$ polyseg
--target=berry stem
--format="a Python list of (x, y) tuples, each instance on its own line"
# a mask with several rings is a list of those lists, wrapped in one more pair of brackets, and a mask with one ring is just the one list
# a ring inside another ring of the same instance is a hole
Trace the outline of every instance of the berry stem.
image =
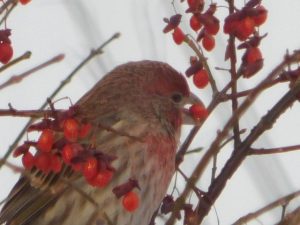
[(6, 28), (6, 22), (8, 17), (13, 10), (16, 6), (18, 2), (19, 1), (12, 1), (12, 5), (8, 10), (9, 5), (8, 4), (6, 10), (5, 14), (0, 21), (0, 25), (3, 24), (4, 21), (5, 25), (4, 27)]
[[(236, 51), (235, 38), (233, 34), (229, 34), (229, 40), (228, 47), (230, 52), (229, 54), (230, 64), (231, 84), (231, 93), (233, 96), (233, 98), (231, 98), (232, 108), (232, 113), (234, 114), (238, 107), (238, 99), (239, 98), (235, 97), (237, 92), (237, 83), (238, 77), (236, 69), (236, 61), (237, 63), (236, 56)], [(240, 135), (239, 130), (240, 130), (239, 126), (239, 122), (238, 118), (235, 119), (237, 119), (234, 123), (233, 129), (234, 137), (234, 148), (237, 148), (241, 140), (240, 139)], [(229, 7), (229, 14), (233, 14), (235, 9), (234, 2), (234, 0), (230, 0), (228, 1)]]

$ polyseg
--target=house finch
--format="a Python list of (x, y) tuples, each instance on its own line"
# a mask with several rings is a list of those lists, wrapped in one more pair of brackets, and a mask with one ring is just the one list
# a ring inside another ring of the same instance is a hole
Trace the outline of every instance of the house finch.
[[(94, 155), (101, 158), (102, 170), (103, 164), (111, 179), (109, 183), (94, 187), (87, 180), (96, 176), (93, 172), (93, 165), (98, 161), (85, 159), (81, 168), (81, 173), (72, 169), (64, 162), (63, 169), (58, 173), (41, 171), (37, 168), (29, 169), (30, 175), (23, 175), (12, 190), (0, 214), (0, 223), (12, 225), (57, 225), (86, 225), (90, 224), (103, 225), (148, 225), (154, 212), (159, 206), (166, 192), (175, 170), (175, 156), (179, 138), (181, 125), (186, 122), (190, 123), (195, 121), (183, 110), (183, 105), (199, 101), (190, 92), (185, 78), (171, 67), (164, 63), (152, 61), (129, 62), (116, 68), (109, 73), (76, 103), (77, 109), (72, 118), (78, 121), (84, 121), (92, 125), (92, 131), (89, 137), (77, 142), (74, 146), (91, 146)], [(41, 142), (37, 143), (44, 152), (51, 149)], [(72, 134), (65, 134), (66, 138), (71, 140)], [(57, 151), (58, 145), (53, 145), (52, 151)], [(128, 193), (133, 194), (132, 198), (128, 197)], [(81, 160), (77, 158), (77, 164)], [(124, 200), (125, 196), (129, 198)]]

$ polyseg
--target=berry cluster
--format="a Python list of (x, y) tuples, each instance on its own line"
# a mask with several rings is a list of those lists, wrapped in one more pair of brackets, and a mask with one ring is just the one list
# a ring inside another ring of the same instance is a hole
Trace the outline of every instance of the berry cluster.
[(4, 64), (7, 64), (11, 59), (13, 55), (13, 49), (11, 45), (11, 41), (9, 37), (11, 34), (11, 30), (9, 29), (2, 29), (4, 30), (0, 30), (0, 62)]
[(190, 26), (194, 31), (198, 33), (197, 41), (200, 42), (200, 40), (202, 45), (207, 51), (211, 51), (215, 46), (215, 40), (214, 36), (218, 33), (220, 27), (220, 23), (218, 19), (214, 16), (215, 13), (217, 8), (216, 4), (211, 4), (208, 9), (204, 12), (203, 13), (204, 4), (204, 0), (199, 1), (193, 0), (189, 0), (188, 3), (189, 7), (187, 11), (187, 12), (191, 12), (193, 14), (190, 19)]
[[(80, 144), (80, 141), (88, 137), (93, 127), (88, 123), (80, 122), (73, 118), (74, 111), (73, 107), (67, 111), (62, 113), (55, 113), (53, 117), (48, 117), (39, 122), (28, 127), (28, 132), (37, 131), (41, 132), (37, 141), (25, 141), (25, 143), (17, 148), (14, 152), (15, 157), (22, 155), (22, 161), (25, 168), (28, 169), (35, 167), (45, 173), (53, 172), (58, 173), (61, 171), (63, 163), (69, 165), (73, 168), (77, 168), (84, 174), (86, 178), (90, 178), (90, 174), (86, 170), (86, 164), (89, 164), (91, 157), (98, 157), (100, 162), (99, 154), (98, 152), (94, 154), (91, 146)], [(92, 170), (91, 165), (89, 168)], [(35, 154), (32, 153), (34, 150)]]
[[(185, 11), (188, 13), (192, 13), (190, 20), (190, 27), (198, 33), (197, 41), (201, 42), (203, 46), (207, 51), (211, 51), (215, 46), (215, 41), (214, 36), (218, 33), (220, 26), (219, 20), (214, 16), (216, 9), (216, 4), (211, 4), (209, 8), (203, 13), (204, 4), (203, 0), (198, 1), (194, 0), (188, 0), (188, 4), (189, 8)], [(175, 43), (179, 45), (185, 41), (186, 36), (182, 30), (179, 26), (181, 20), (182, 14), (176, 14), (169, 18), (171, 19), (164, 18), (164, 20), (167, 24), (163, 30), (164, 33), (166, 33), (173, 30), (172, 36)]]
[(266, 21), (267, 17), (267, 11), (262, 5), (258, 5), (258, 6), (253, 3), (255, 1), (249, 1), (242, 9), (234, 13), (229, 15), (225, 20), (224, 27), (223, 26), (224, 33), (229, 34), (231, 34), (238, 38), (241, 42), (245, 40), (251, 35), (255, 32), (255, 28), (260, 26), (261, 25)]
[[(11, 45), (11, 41), (9, 37), (11, 34), (11, 30), (6, 28), (6, 23), (5, 24), (5, 29), (0, 30), (0, 61), (2, 64), (6, 64), (10, 61), (13, 56), (13, 49)], [(30, 2), (32, 0), (19, 0), (19, 2), (23, 5), (24, 5)], [(6, 21), (6, 17), (4, 20)], [(2, 1), (3, 3), (5, 2), (3, 1)], [(29, 155), (28, 157), (30, 157)]]
[[(224, 33), (229, 34), (235, 36), (239, 40), (244, 42), (237, 49), (246, 49), (246, 50), (242, 58), (241, 72), (245, 78), (249, 78), (256, 73), (262, 68), (263, 64), (263, 60), (261, 52), (259, 48), (260, 40), (264, 37), (258, 36), (257, 28), (265, 22), (267, 18), (267, 10), (260, 4), (261, 0), (249, 0), (243, 8), (229, 15), (225, 20), (224, 27), (223, 26)], [(227, 49), (225, 56), (226, 61), (230, 55), (230, 49)]]
[[(94, 144), (86, 144), (94, 141), (93, 130), (92, 124), (83, 121), (79, 121), (75, 116), (78, 110), (77, 106), (73, 106), (69, 110), (63, 111), (57, 111), (53, 109), (52, 115), (48, 115), (43, 120), (28, 127), (28, 132), (36, 131), (41, 132), (37, 141), (26, 141), (15, 150), (13, 154), (14, 157), (22, 156), (22, 163), (25, 169), (29, 170), (33, 168), (37, 169), (45, 174), (51, 173), (57, 173), (61, 172), (64, 166), (69, 166), (75, 172), (81, 173), (89, 185), (99, 188), (106, 187), (113, 177), (115, 170), (111, 164), (116, 158), (116, 157), (104, 153), (94, 147)], [(138, 187), (137, 182), (130, 181), (128, 186), (126, 183), (115, 188), (118, 198), (123, 197), (122, 203), (125, 210), (131, 212), (138, 208), (139, 202), (138, 195), (131, 190), (135, 187)]]

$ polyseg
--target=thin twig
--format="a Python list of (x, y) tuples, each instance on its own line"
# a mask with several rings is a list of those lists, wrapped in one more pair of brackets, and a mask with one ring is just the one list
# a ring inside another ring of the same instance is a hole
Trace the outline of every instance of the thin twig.
[[(229, 94), (225, 95), (223, 99), (221, 100), (223, 101), (227, 101), (229, 99), (236, 98), (245, 97), (251, 93), (255, 88), (256, 87), (243, 91), (239, 92), (234, 95), (235, 94)], [(267, 89), (279, 83), (282, 83), (282, 80), (280, 79), (276, 79), (271, 81), (263, 88), (266, 89)]]
[(13, 1), (12, 3), (12, 7), (11, 5), (10, 9), (7, 10), (5, 14), (2, 18), (0, 22), (0, 25), (7, 20), (8, 17), (12, 11), (16, 6), (18, 2), (19, 1)]
[(253, 149), (253, 148), (249, 151), (249, 155), (260, 155), (271, 154), (284, 153), (293, 151), (297, 151), (300, 150), (300, 145), (292, 145), (294, 146), (289, 146), (273, 148), (265, 149), (264, 148), (258, 149)]
[(0, 8), (0, 14), (2, 14), (9, 6), (9, 5), (13, 4), (17, 4), (18, 2), (18, 0), (7, 0)]
[(0, 109), (0, 116), (6, 116), (23, 117), (40, 118), (46, 115), (49, 115), (53, 113), (53, 111), (51, 110), (22, 110), (8, 109), (6, 110)]
[(0, 85), (0, 90), (5, 88), (14, 84), (16, 84), (20, 82), (25, 78), (38, 71), (39, 70), (43, 69), (47, 66), (51, 65), (55, 63), (57, 63), (64, 59), (64, 55), (63, 54), (59, 54), (51, 59), (33, 68), (19, 75), (17, 75), (10, 77), (10, 79), (5, 82), (4, 83)]
[(275, 201), (254, 212), (250, 213), (247, 215), (240, 218), (235, 222), (234, 221), (233, 225), (242, 225), (246, 224), (250, 221), (271, 210), (279, 206), (288, 204), (290, 201), (300, 196), (300, 191), (296, 191), (296, 192), (290, 194), (278, 199)]

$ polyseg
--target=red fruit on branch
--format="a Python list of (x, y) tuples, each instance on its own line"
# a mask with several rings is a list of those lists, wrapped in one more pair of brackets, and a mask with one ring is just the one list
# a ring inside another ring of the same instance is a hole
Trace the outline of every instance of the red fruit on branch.
[(37, 146), (38, 150), (42, 151), (43, 152), (50, 152), (54, 143), (54, 133), (53, 131), (49, 129), (44, 129), (46, 130), (43, 130), (37, 142)]
[(44, 173), (48, 173), (51, 169), (51, 155), (49, 153), (45, 153), (44, 152), (40, 153), (37, 153), (39, 154), (35, 155), (34, 159), (34, 163), (35, 167), (44, 172)]
[(197, 15), (194, 14), (190, 19), (190, 26), (194, 31), (198, 31), (202, 26), (202, 25)]
[(5, 42), (1, 42), (0, 45), (0, 62), (4, 64), (7, 64), (11, 59), (13, 55), (13, 49), (11, 45), (11, 44)]
[(71, 163), (72, 158), (74, 158), (76, 156), (75, 151), (72, 146), (71, 144), (67, 144), (63, 147), (62, 152), (62, 157), (63, 161), (67, 164)]
[(138, 195), (134, 192), (130, 192), (126, 194), (125, 194), (122, 200), (122, 202), (124, 209), (128, 211), (129, 212), (133, 212), (138, 208), (139, 204), (139, 199)]
[(63, 128), (64, 136), (68, 141), (72, 142), (76, 142), (79, 136), (79, 124), (76, 119), (71, 118), (67, 118), (63, 123)]
[(259, 48), (257, 47), (252, 47), (248, 48), (245, 54), (245, 57), (244, 58), (247, 63), (253, 63), (257, 61), (262, 59), (262, 54)]
[(250, 35), (254, 33), (255, 29), (255, 25), (254, 21), (251, 17), (247, 17), (239, 21), (237, 25), (235, 34), (238, 39), (242, 41), (246, 40)]
[(174, 30), (173, 34), (172, 34), (174, 42), (178, 45), (180, 45), (185, 39), (185, 35), (182, 30), (178, 27), (177, 26)]
[(255, 25), (255, 26), (259, 26), (263, 24), (263, 22), (264, 24), (267, 18), (267, 15), (268, 11), (261, 5), (260, 5), (255, 8), (257, 12), (257, 15), (256, 15), (252, 17), (254, 21)]
[(109, 170), (105, 169), (100, 171), (99, 171), (96, 176), (92, 179), (92, 183), (97, 187), (102, 188), (108, 185), (108, 184), (111, 180), (113, 176), (113, 172)]
[(194, 74), (193, 79), (193, 81), (196, 87), (201, 88), (202, 88), (206, 87), (209, 82), (209, 78), (208, 73), (205, 69), (203, 69)]
[(22, 157), (22, 163), (25, 169), (31, 169), (33, 167), (34, 163), (34, 157), (29, 151), (25, 153), (24, 153)]
[(258, 60), (252, 63), (243, 63), (241, 67), (241, 73), (242, 73), (244, 78), (249, 78), (251, 77), (259, 71), (263, 66), (263, 59), (259, 59), (261, 60)]
[(202, 39), (202, 44), (204, 48), (208, 51), (212, 51), (210, 50), (214, 49), (215, 45), (215, 40), (213, 36), (209, 34), (205, 34), (203, 38)]
[(218, 32), (220, 27), (220, 23), (218, 19), (216, 17), (212, 16), (210, 16), (210, 17), (207, 21), (206, 19), (206, 23), (204, 23), (205, 28), (207, 33), (211, 34), (212, 35), (216, 35)]
[(94, 157), (90, 157), (88, 158), (87, 158), (85, 162), (83, 164), (82, 168), (82, 172), (85, 177), (87, 180), (90, 179), (94, 178), (97, 174), (98, 170), (98, 162), (96, 158)]
[(208, 112), (204, 106), (200, 104), (193, 104), (189, 109), (189, 111), (194, 119), (199, 121), (203, 120), (208, 116)]

